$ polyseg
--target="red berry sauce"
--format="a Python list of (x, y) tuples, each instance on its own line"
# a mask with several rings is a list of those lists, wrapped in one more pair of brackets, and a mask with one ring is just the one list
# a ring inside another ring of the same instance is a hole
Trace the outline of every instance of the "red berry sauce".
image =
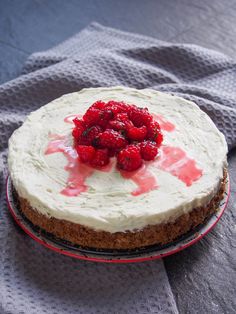
[[(69, 174), (66, 187), (60, 193), (67, 196), (77, 196), (83, 192), (86, 192), (88, 188), (86, 184), (86, 179), (92, 175), (95, 170), (94, 168), (87, 165), (87, 164), (83, 163), (79, 160), (77, 150), (73, 147), (70, 146), (69, 142), (67, 137), (54, 134), (50, 135), (51, 140), (49, 143), (45, 152), (46, 156), (55, 153), (63, 153), (66, 158), (68, 163), (65, 167), (65, 169)], [(110, 164), (105, 167), (100, 168), (99, 170), (105, 172), (109, 172), (113, 166), (111, 162)]]

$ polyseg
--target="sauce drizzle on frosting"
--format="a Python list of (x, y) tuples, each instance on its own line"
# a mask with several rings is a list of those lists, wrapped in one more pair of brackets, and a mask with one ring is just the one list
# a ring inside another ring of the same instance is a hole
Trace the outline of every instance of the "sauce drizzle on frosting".
[(165, 171), (176, 177), (181, 181), (187, 185), (185, 186), (192, 186), (193, 182), (199, 179), (202, 175), (202, 170), (196, 167), (196, 161), (187, 156), (186, 152), (184, 152), (181, 148), (168, 146), (163, 145), (160, 149), (160, 155), (154, 163), (154, 166), (158, 169)]
[[(77, 152), (73, 147), (67, 144), (68, 140), (66, 136), (52, 134), (50, 136), (51, 140), (48, 144), (45, 154), (47, 155), (59, 152), (63, 153), (69, 163), (65, 167), (65, 169), (69, 174), (66, 187), (60, 193), (67, 196), (77, 196), (83, 192), (86, 192), (88, 188), (85, 183), (86, 179), (94, 173), (95, 169), (79, 161)], [(156, 160), (151, 162), (154, 167), (167, 172), (176, 177), (187, 186), (190, 186), (202, 176), (202, 170), (196, 166), (196, 161), (187, 156), (186, 152), (177, 147), (162, 145), (160, 148), (160, 152)], [(138, 187), (131, 193), (134, 197), (158, 188), (158, 185), (155, 177), (148, 168), (150, 162), (145, 162), (141, 168), (132, 172), (120, 171), (121, 176), (125, 179), (131, 179)], [(175, 127), (171, 122), (167, 121), (160, 115), (154, 114), (154, 119), (158, 121), (162, 129), (168, 132), (174, 131)], [(71, 123), (74, 118), (81, 115), (70, 115), (63, 120), (67, 123)], [(111, 161), (107, 166), (98, 170), (100, 171), (109, 172), (113, 166)]]
[(155, 176), (148, 170), (148, 166), (145, 163), (142, 167), (135, 171), (131, 172), (123, 171), (121, 170), (120, 172), (123, 178), (127, 179), (131, 179), (137, 186), (137, 190), (136, 188), (131, 194), (134, 196), (137, 196), (141, 194), (149, 192), (154, 189), (159, 188), (158, 187)]
[[(45, 152), (45, 155), (47, 155), (59, 152), (63, 153), (66, 158), (68, 162), (65, 169), (69, 174), (66, 187), (60, 193), (67, 196), (77, 196), (83, 192), (86, 192), (88, 188), (85, 183), (86, 179), (94, 173), (95, 169), (86, 165), (86, 164), (79, 162), (78, 155), (75, 149), (67, 143), (68, 141), (67, 137), (55, 134), (50, 135), (51, 140), (49, 143)], [(100, 171), (109, 172), (112, 167), (112, 163), (98, 170)]]
[(158, 122), (162, 130), (169, 132), (171, 132), (175, 130), (175, 125), (170, 122), (166, 120), (165, 119), (162, 115), (158, 114), (152, 114), (153, 118)]

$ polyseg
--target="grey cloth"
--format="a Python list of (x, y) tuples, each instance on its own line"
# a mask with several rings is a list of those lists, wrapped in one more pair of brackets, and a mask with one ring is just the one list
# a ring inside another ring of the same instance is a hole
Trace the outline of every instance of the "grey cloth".
[(46, 313), (178, 313), (162, 261), (147, 262), (138, 264), (110, 265), (79, 261), (68, 257), (61, 256), (44, 248), (37, 244), (15, 226), (7, 212), (4, 187), (6, 171), (7, 141), (13, 130), (19, 126), (29, 112), (64, 94), (86, 87), (121, 85), (143, 88), (148, 87), (177, 94), (194, 101), (209, 114), (219, 128), (225, 135), (230, 148), (236, 146), (236, 108), (235, 104), (236, 88), (236, 72), (235, 61), (222, 54), (193, 45), (173, 44), (138, 35), (115, 30), (93, 23), (81, 32), (58, 46), (45, 52), (36, 53), (29, 57), (24, 68), (24, 75), (0, 87), (0, 153), (3, 161), (0, 165), (1, 172), (0, 249), (0, 313)]

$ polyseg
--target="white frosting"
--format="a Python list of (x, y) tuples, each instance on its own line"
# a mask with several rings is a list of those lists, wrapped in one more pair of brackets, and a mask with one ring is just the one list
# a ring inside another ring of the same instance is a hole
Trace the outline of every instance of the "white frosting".
[[(9, 141), (9, 154), (8, 161), (11, 178), (18, 193), (21, 197), (27, 199), (32, 207), (43, 214), (81, 224), (99, 230), (113, 232), (140, 229), (149, 224), (157, 224), (175, 220), (178, 216), (206, 203), (211, 199), (218, 188), (226, 162), (227, 146), (224, 136), (218, 130), (210, 118), (193, 103), (181, 98), (162, 93), (149, 89), (139, 90), (122, 87), (114, 87), (110, 88), (98, 88), (84, 89), (79, 92), (65, 95), (34, 112), (29, 115), (23, 125), (15, 131)], [(95, 100), (118, 100), (148, 108), (150, 112), (163, 115), (165, 119), (173, 123), (176, 127), (175, 132), (164, 132), (164, 144), (180, 147), (197, 162), (197, 167), (203, 170), (203, 175), (189, 187), (177, 178), (166, 172), (150, 166), (150, 170), (155, 175), (159, 188), (135, 197), (130, 194), (137, 187), (133, 181), (122, 178), (119, 173), (114, 169), (110, 172), (95, 171), (93, 175), (87, 179), (88, 191), (76, 197), (69, 197), (59, 193), (66, 185), (68, 174), (63, 168), (67, 163), (65, 156), (61, 153), (46, 155), (44, 153), (49, 141), (49, 134), (58, 134), (70, 136), (73, 125), (64, 122), (64, 118), (71, 114), (83, 113)]]

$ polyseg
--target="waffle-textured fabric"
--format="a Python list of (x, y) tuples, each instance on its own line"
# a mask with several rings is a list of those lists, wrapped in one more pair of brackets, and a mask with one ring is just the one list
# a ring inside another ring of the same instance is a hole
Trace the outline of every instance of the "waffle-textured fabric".
[(29, 57), (23, 71), (24, 75), (0, 86), (0, 162), (1, 178), (0, 191), (1, 195), (0, 228), (0, 314), (8, 314), (43, 313), (47, 314), (72, 313), (178, 313), (162, 261), (147, 262), (138, 264), (112, 265), (80, 261), (54, 253), (37, 244), (15, 226), (7, 211), (5, 196), (5, 187), (7, 148), (8, 139), (12, 133), (22, 122), (27, 114), (63, 94), (89, 87), (123, 85), (138, 88), (151, 88), (176, 94), (195, 101), (214, 121), (218, 127), (225, 135), (230, 149), (236, 145), (236, 70), (235, 61), (220, 53), (193, 45), (173, 44), (142, 36), (118, 31), (93, 23), (81, 32), (60, 45), (47, 51), (36, 53)]

